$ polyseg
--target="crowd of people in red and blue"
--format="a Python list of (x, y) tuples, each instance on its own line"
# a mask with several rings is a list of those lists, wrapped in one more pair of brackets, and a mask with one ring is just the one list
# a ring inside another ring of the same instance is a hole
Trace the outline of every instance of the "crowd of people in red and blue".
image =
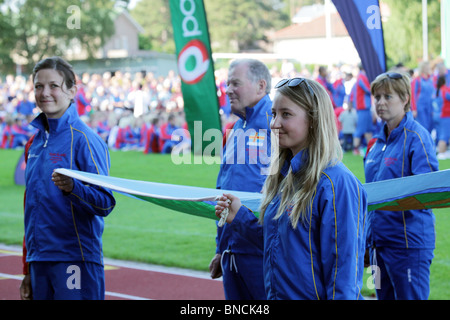
[[(145, 74), (141, 72), (134, 74), (118, 72), (113, 73), (93, 74), (84, 73), (79, 76), (77, 84), (78, 89), (74, 102), (81, 118), (103, 138), (112, 150), (139, 150), (145, 153), (169, 153), (175, 144), (182, 140), (186, 143), (190, 143), (189, 137), (186, 130), (177, 131), (178, 140), (172, 139), (173, 132), (178, 129), (187, 129), (183, 109), (183, 101), (180, 86), (180, 81), (173, 71), (164, 77), (156, 77), (151, 73)], [(23, 76), (8, 75), (0, 81), (0, 148), (23, 148), (27, 141), (34, 133), (35, 129), (28, 124), (40, 111), (36, 106), (34, 99), (33, 85), (30, 79)]]
[[(337, 69), (328, 72), (326, 67), (320, 67), (315, 79), (325, 87), (331, 98), (334, 107), (342, 145), (345, 151), (351, 151), (355, 154), (365, 155), (365, 148), (375, 132), (378, 132), (382, 124), (373, 107), (369, 80), (363, 67), (359, 64), (357, 72), (354, 68), (352, 73)], [(443, 61), (438, 60), (432, 63), (428, 62), (421, 62), (416, 69), (407, 69), (401, 64), (396, 65), (391, 71), (409, 74), (411, 81), (411, 108), (414, 118), (431, 133), (437, 147), (438, 159), (450, 159), (450, 153), (448, 149), (450, 138), (450, 72)]]
[[(139, 72), (134, 74), (117, 71), (100, 74), (83, 73), (78, 76), (78, 90), (74, 102), (82, 119), (104, 139), (111, 150), (137, 150), (147, 153), (170, 153), (174, 146), (181, 142), (189, 148), (191, 142), (185, 118), (180, 79), (172, 70), (165, 76), (156, 76), (152, 73)], [(275, 84), (279, 78), (305, 77), (316, 80), (324, 86), (330, 95), (335, 111), (337, 123), (343, 148), (356, 154), (364, 154), (365, 144), (379, 128), (381, 124), (372, 106), (369, 81), (362, 66), (341, 65), (328, 68), (322, 65), (312, 72), (307, 69), (297, 70), (291, 62), (284, 60), (280, 68), (273, 67), (271, 71)], [(411, 104), (414, 118), (431, 132), (436, 143), (439, 160), (450, 158), (450, 152), (447, 151), (450, 138), (450, 73), (442, 60), (433, 63), (423, 62), (414, 70), (409, 70), (400, 64), (395, 67), (396, 71), (410, 72), (412, 91)], [(24, 76), (8, 75), (0, 80), (0, 148), (22, 148), (35, 130), (28, 124), (40, 112), (34, 101), (33, 84), (30, 79)], [(224, 131), (231, 128), (236, 118), (232, 114), (226, 94), (227, 69), (216, 70), (216, 85)]]

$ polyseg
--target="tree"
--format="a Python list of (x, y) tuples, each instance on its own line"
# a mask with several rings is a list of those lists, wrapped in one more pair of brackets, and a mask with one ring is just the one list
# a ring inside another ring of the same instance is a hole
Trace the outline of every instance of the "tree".
[[(290, 23), (285, 2), (290, 0), (223, 0), (219, 1), (213, 0), (204, 0), (205, 10), (206, 10), (213, 51), (237, 52), (243, 50), (251, 50), (259, 47), (261, 41), (267, 43), (267, 32), (273, 29), (284, 27)], [(175, 49), (173, 38), (173, 32), (170, 15), (169, 0), (141, 0), (131, 12), (132, 16), (145, 30), (140, 42), (142, 49), (146, 49), (174, 53)]]
[[(422, 15), (422, 0), (381, 0), (389, 6), (390, 11), (390, 15), (387, 20), (383, 22), (383, 27), (385, 42), (386, 54), (388, 58), (388, 66), (392, 66), (400, 62), (411, 68), (415, 68), (423, 58)], [(430, 60), (436, 57), (440, 54), (441, 49), (440, 38), (440, 2), (437, 0), (428, 0), (428, 43)]]
[(173, 31), (170, 13), (169, 0), (141, 0), (130, 13), (135, 20), (142, 26), (145, 31), (140, 37), (140, 48), (143, 49), (171, 53), (175, 53), (175, 44), (173, 38)]
[(224, 0), (220, 1), (210, 0), (205, 0), (205, 6), (208, 16), (213, 50), (229, 52), (237, 52), (261, 48), (259, 42), (268, 43), (267, 32), (284, 27), (290, 23), (289, 17), (286, 13), (284, 4), (277, 0), (262, 0), (258, 1), (244, 0)]
[[(31, 72), (34, 65), (45, 56), (64, 55), (64, 49), (70, 47), (74, 39), (88, 52), (89, 57), (93, 57), (96, 52), (114, 32), (114, 27), (112, 16), (115, 1), (109, 0), (78, 1), (68, 0), (53, 0), (49, 1), (35, 0), (28, 0), (24, 1), (16, 1), (17, 7), (7, 6), (1, 18), (2, 28), (0, 35), (0, 43), (8, 43), (9, 54), (0, 50), (0, 58), (2, 62), (13, 59), (22, 61), (25, 66), (25, 72)], [(8, 63), (1, 66), (4, 71), (8, 71), (15, 66)]]
[(13, 35), (14, 31), (13, 27), (8, 23), (8, 19), (4, 13), (0, 11), (0, 31), (1, 29), (0, 38), (0, 72), (3, 68), (6, 72), (10, 72), (14, 67), (14, 63), (11, 57), (10, 53), (10, 49), (14, 47), (15, 43), (15, 38), (11, 36), (6, 35)]

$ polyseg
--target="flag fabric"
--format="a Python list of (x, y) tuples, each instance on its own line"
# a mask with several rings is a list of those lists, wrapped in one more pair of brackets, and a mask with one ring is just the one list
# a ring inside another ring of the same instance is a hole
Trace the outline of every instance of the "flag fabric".
[(363, 184), (368, 194), (369, 210), (401, 211), (405, 210), (424, 209), (441, 208), (450, 207), (450, 170), (443, 170), (434, 172), (369, 183)]
[[(90, 184), (101, 186), (131, 197), (153, 203), (177, 211), (193, 215), (216, 220), (215, 210), (216, 198), (225, 193), (229, 193), (239, 197), (243, 205), (252, 210), (255, 215), (259, 217), (259, 207), (262, 197), (262, 193), (244, 192), (168, 184), (134, 180), (113, 177), (60, 168), (56, 172)], [(450, 207), (450, 169), (436, 172), (364, 184), (368, 197), (368, 210), (402, 211), (406, 210), (440, 208)]]
[(335, 6), (344, 23), (351, 38), (360, 57), (362, 64), (370, 82), (374, 80), (376, 76), (386, 71), (386, 60), (383, 31), (379, 4), (379, 0), (332, 0)]
[(221, 130), (219, 110), (219, 104), (215, 80), (209, 33), (204, 5), (202, 0), (169, 0), (176, 49), (178, 70), (181, 80), (181, 86), (184, 103), (184, 108), (186, 119), (193, 144), (193, 150), (195, 154), (201, 154), (207, 145), (203, 138), (205, 132), (210, 129)]
[(74, 170), (60, 168), (55, 170), (59, 173), (87, 183), (104, 187), (128, 196), (150, 202), (176, 211), (212, 219), (219, 220), (215, 215), (215, 208), (216, 198), (224, 193), (230, 193), (239, 197), (242, 203), (258, 215), (259, 205), (262, 195), (257, 193), (195, 187), (134, 180), (120, 178), (100, 175)]

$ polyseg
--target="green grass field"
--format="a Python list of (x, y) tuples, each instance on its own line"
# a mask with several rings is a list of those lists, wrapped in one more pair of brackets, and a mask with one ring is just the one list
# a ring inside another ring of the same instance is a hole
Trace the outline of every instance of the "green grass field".
[[(215, 243), (216, 227), (214, 221), (180, 213), (115, 193), (117, 204), (115, 209), (105, 220), (105, 229), (103, 239), (104, 256), (111, 258), (137, 261), (206, 271), (215, 251)], [(200, 164), (190, 164), (176, 165), (171, 160), (170, 155), (160, 155), (156, 154), (146, 155), (140, 152), (128, 151), (130, 152), (111, 152), (112, 166), (110, 175), (122, 178), (214, 188), (219, 168), (218, 164), (208, 164), (204, 161)], [(21, 245), (23, 237), (23, 186), (16, 186), (13, 178), (15, 167), (23, 151), (13, 150), (0, 150), (0, 243)], [(435, 210), (437, 234), (435, 256), (431, 270), (431, 292), (430, 299), (450, 299), (450, 238), (448, 230), (450, 229), (450, 208)], [(364, 182), (363, 162), (361, 157), (345, 154), (344, 162), (360, 180)], [(450, 160), (440, 162), (440, 170), (450, 168)], [(366, 287), (363, 294), (370, 295), (373, 291)], [(370, 282), (365, 275), (365, 285)]]

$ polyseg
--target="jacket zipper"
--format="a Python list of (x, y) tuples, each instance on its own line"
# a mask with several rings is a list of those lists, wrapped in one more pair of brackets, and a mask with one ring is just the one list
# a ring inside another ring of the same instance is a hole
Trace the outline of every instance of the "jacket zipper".
[(46, 138), (44, 139), (46, 139), (44, 144), (43, 147), (44, 148), (46, 148), (48, 143), (49, 138), (49, 134), (46, 130), (45, 133)]

